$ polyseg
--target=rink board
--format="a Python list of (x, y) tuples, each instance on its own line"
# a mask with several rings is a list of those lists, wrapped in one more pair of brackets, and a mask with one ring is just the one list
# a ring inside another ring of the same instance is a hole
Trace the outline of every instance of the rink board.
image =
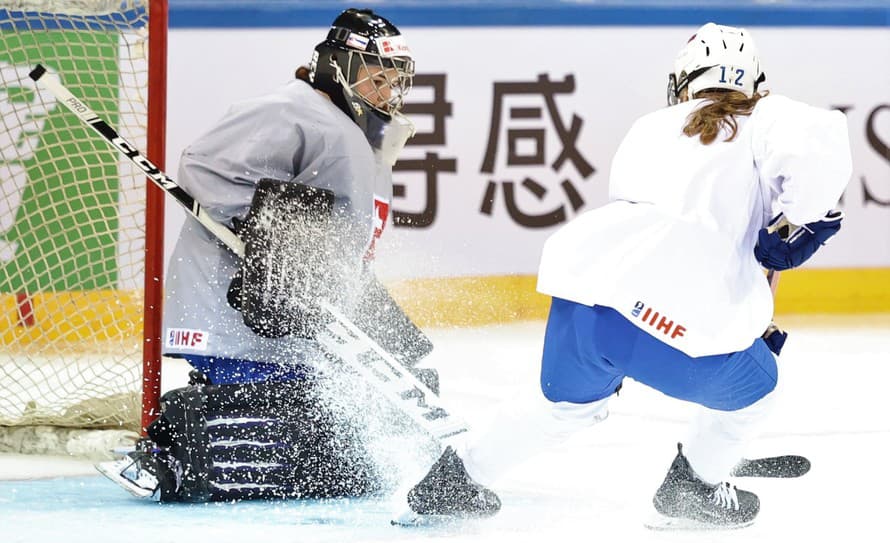
[[(416, 57), (418, 78), (407, 103), (419, 133), (405, 148), (394, 173), (393, 214), (377, 247), (376, 271), (420, 322), (478, 323), (540, 317), (549, 303), (533, 289), (542, 245), (562, 224), (608, 201), (608, 176), (612, 157), (629, 125), (642, 113), (664, 106), (664, 84), (677, 50), (700, 23), (709, 20), (749, 26), (757, 39), (771, 91), (827, 108), (841, 109), (847, 116), (855, 167), (841, 206), (847, 216), (841, 233), (801, 269), (783, 279), (776, 308), (780, 312), (890, 312), (890, 109), (885, 90), (890, 87), (890, 72), (873, 69), (890, 63), (890, 7), (864, 2), (820, 9), (804, 2), (781, 6), (750, 2), (702, 2), (694, 8), (662, 8), (628, 2), (621, 5), (554, 4), (534, 1), (452, 5), (446, 2), (402, 3), (377, 8), (402, 28)], [(206, 8), (193, 4), (171, 8), (171, 35), (168, 168), (175, 179), (179, 153), (219, 119), (233, 102), (267, 92), (288, 81), (295, 66), (305, 63), (326, 27), (333, 7), (317, 2), (225, 2)], [(208, 48), (240, 68), (238, 79), (224, 70), (194, 76), (196, 66), (205, 66)], [(168, 240), (176, 239), (183, 217), (170, 208), (166, 232)], [(865, 72), (870, 84), (860, 83)]]
[[(546, 318), (550, 305), (550, 298), (535, 291), (537, 277), (533, 275), (516, 275), (423, 279), (399, 281), (392, 284), (393, 295), (421, 326), (477, 325)], [(777, 315), (817, 314), (822, 315), (877, 315), (890, 314), (890, 268), (884, 269), (817, 269), (782, 272), (774, 310)]]

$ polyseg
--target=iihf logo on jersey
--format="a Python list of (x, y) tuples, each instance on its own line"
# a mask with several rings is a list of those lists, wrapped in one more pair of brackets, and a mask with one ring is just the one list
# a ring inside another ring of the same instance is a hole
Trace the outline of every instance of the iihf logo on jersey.
[(673, 320), (669, 320), (666, 316), (662, 316), (659, 320), (660, 313), (657, 311), (653, 311), (651, 307), (647, 307), (643, 302), (637, 300), (631, 312), (632, 316), (641, 318), (643, 322), (654, 327), (656, 331), (661, 331), (664, 335), (669, 335), (672, 339), (685, 336), (687, 328), (679, 323), (675, 324)]
[(206, 350), (208, 346), (208, 339), (209, 335), (206, 331), (189, 329), (169, 328), (166, 331), (166, 337), (165, 346), (168, 348), (175, 348), (190, 349), (202, 351)]

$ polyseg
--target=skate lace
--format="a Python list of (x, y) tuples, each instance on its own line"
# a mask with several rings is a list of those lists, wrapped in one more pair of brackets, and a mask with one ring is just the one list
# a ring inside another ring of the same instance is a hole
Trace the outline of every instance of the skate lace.
[(137, 486), (144, 489), (153, 491), (157, 489), (158, 485), (158, 480), (156, 475), (150, 470), (145, 468), (140, 461), (130, 458), (129, 464), (121, 471), (121, 475), (129, 480)]
[(736, 487), (727, 482), (717, 484), (711, 497), (711, 502), (720, 507), (727, 509), (739, 510), (739, 502)]

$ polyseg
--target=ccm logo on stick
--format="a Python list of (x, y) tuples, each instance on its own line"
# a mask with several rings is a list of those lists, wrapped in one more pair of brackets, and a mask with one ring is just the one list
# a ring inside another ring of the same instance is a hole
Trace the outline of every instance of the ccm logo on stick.
[(687, 328), (679, 323), (675, 324), (674, 321), (654, 310), (650, 307), (646, 307), (644, 303), (639, 301), (634, 304), (634, 308), (631, 312), (633, 316), (641, 318), (645, 323), (666, 335), (670, 335), (671, 339), (684, 336)]

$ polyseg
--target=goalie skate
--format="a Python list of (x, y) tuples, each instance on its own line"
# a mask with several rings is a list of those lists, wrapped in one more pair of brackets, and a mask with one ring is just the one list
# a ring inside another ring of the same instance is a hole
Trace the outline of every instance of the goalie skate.
[(133, 450), (128, 452), (120, 459), (94, 464), (97, 471), (113, 482), (127, 491), (135, 497), (148, 498), (155, 494), (159, 485), (157, 477), (150, 468), (150, 459), (144, 452)]

